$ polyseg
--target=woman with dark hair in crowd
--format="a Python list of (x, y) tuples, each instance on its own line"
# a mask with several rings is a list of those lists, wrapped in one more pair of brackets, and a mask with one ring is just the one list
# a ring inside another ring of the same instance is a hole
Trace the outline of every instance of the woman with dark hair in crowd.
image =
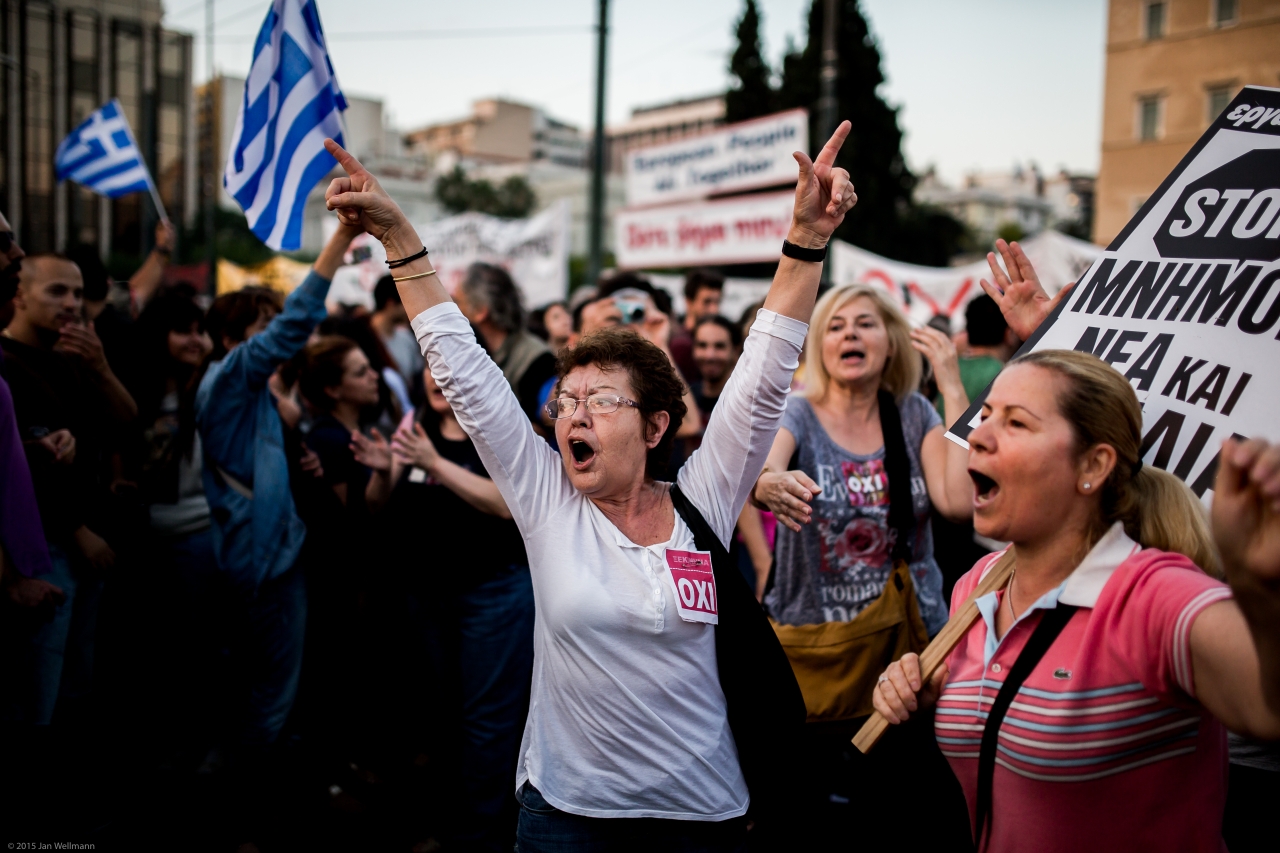
[(378, 397), (375, 406), (367, 407), (363, 413), (363, 420), (388, 434), (395, 429), (403, 415), (413, 409), (409, 387), (399, 372), (382, 339), (372, 324), (371, 314), (357, 317), (329, 317), (318, 326), (317, 333), (321, 336), (341, 336), (354, 342), (364, 354), (377, 379)]
[(573, 331), (573, 318), (565, 302), (557, 301), (530, 312), (527, 323), (529, 331), (546, 342), (553, 353), (559, 353), (567, 346)]
[[(396, 264), (397, 283), (429, 366), (525, 537), (538, 609), (532, 699), (515, 782), (522, 808), (516, 837), (521, 853), (574, 849), (738, 850), (746, 841), (748, 805), (768, 806), (770, 791), (785, 791), (787, 746), (803, 718), (803, 701), (790, 669), (747, 584), (728, 563), (726, 544), (776, 431), (819, 281), (827, 241), (856, 201), (847, 172), (832, 165), (851, 125), (844, 121), (814, 163), (801, 152), (793, 220), (776, 277), (737, 368), (717, 405), (701, 446), (681, 470), (676, 485), (658, 479), (669, 458), (675, 429), (685, 415), (684, 386), (665, 351), (630, 330), (605, 330), (585, 337), (558, 360), (559, 389), (549, 407), (560, 455), (535, 433), (519, 401), (436, 276), (426, 251), (398, 207), (354, 158), (330, 139), (324, 143), (350, 176), (333, 181), (325, 196), (343, 224), (362, 227), (381, 241)], [(420, 553), (430, 554), (430, 538), (418, 540)]]
[[(449, 849), (509, 850), (517, 813), (510, 790), (527, 709), (533, 661), (534, 600), (524, 543), (506, 503), (429, 370), (423, 372), (426, 403), (399, 427), (391, 441), (391, 458), (382, 458), (395, 484), (380, 520), (387, 536), (389, 565), (396, 568), (395, 587), (403, 593), (411, 630), (410, 648), (427, 659), (411, 665), (421, 676), (412, 687), (412, 707), (425, 709), (427, 719), (415, 714), (414, 731), (425, 735), (440, 786), (436, 793), (442, 840)], [(430, 536), (429, 554), (423, 554), (421, 532)]]

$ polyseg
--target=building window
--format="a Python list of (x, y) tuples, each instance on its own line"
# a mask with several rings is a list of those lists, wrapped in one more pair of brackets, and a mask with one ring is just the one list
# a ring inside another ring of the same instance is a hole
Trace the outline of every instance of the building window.
[(1218, 26), (1234, 23), (1237, 19), (1238, 7), (1236, 0), (1214, 0), (1213, 9), (1214, 19), (1214, 23)]
[(1160, 136), (1162, 98), (1158, 96), (1141, 97), (1138, 102), (1138, 136), (1141, 141), (1150, 141), (1157, 140)]
[(1165, 34), (1166, 2), (1153, 2), (1146, 5), (1145, 28), (1145, 36), (1148, 40), (1161, 39)]
[(1234, 86), (1218, 86), (1207, 89), (1207, 122), (1212, 123), (1228, 106), (1233, 96)]

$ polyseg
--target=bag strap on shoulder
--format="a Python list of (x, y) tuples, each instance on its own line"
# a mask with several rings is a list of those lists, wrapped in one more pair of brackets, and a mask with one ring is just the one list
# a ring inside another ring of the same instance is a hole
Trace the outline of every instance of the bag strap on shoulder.
[(712, 566), (717, 585), (722, 583), (722, 571), (721, 566), (728, 567), (729, 554), (699, 510), (690, 502), (677, 485), (673, 483), (670, 490), (670, 495), (675, 509), (693, 533), (696, 547), (700, 550), (709, 552), (712, 557)]
[(991, 821), (993, 779), (999, 732), (1003, 720), (1012, 702), (1026, 679), (1043, 657), (1077, 610), (1075, 606), (1059, 604), (1056, 608), (1044, 611), (1041, 619), (1011, 668), (993, 703), (984, 727), (979, 757), (974, 836), (976, 848), (980, 851), (983, 846), (984, 829), (989, 828)]
[(907, 450), (897, 401), (889, 391), (882, 389), (878, 393), (879, 416), (885, 450), (884, 461), (885, 471), (889, 484), (889, 502), (888, 526), (896, 532), (892, 553), (893, 562), (910, 560), (910, 537), (915, 525), (915, 518), (911, 484), (911, 465)]

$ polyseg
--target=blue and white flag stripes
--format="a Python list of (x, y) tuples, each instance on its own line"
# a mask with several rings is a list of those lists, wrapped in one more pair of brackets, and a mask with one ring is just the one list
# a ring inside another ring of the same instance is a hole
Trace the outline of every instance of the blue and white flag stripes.
[(118, 101), (113, 99), (93, 113), (63, 140), (55, 153), (55, 167), (57, 180), (71, 179), (93, 191), (111, 198), (116, 198), (136, 192), (151, 190), (153, 186), (150, 174)]
[(305, 200), (311, 188), (337, 164), (322, 145), (326, 136), (343, 144), (341, 114), (347, 107), (328, 55), (315, 0), (274, 0), (254, 45), (254, 54), (224, 174), (224, 186), (244, 210), (251, 230), (270, 248), (290, 251), (300, 248)]

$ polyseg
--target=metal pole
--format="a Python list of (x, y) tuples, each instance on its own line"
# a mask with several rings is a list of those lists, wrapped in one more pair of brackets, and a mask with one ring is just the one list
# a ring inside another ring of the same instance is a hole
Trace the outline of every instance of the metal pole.
[(202, 146), (205, 150), (205, 230), (206, 258), (208, 266), (207, 290), (210, 296), (217, 296), (217, 269), (215, 216), (218, 181), (217, 170), (217, 147), (220, 135), (219, 128), (214, 127), (216, 115), (214, 107), (215, 86), (214, 75), (214, 0), (206, 0), (205, 42), (206, 46), (205, 131)]
[(837, 33), (838, 25), (837, 0), (824, 0), (824, 16), (821, 60), (818, 138), (813, 141), (814, 151), (819, 150), (834, 131), (838, 122), (838, 103), (835, 90), (838, 73), (838, 62)]
[(608, 0), (599, 0), (595, 119), (589, 213), (589, 252), (587, 270), (587, 284), (594, 284), (602, 269), (602, 247), (605, 183), (605, 158), (606, 146), (604, 117), (605, 113), (606, 59), (608, 23)]

